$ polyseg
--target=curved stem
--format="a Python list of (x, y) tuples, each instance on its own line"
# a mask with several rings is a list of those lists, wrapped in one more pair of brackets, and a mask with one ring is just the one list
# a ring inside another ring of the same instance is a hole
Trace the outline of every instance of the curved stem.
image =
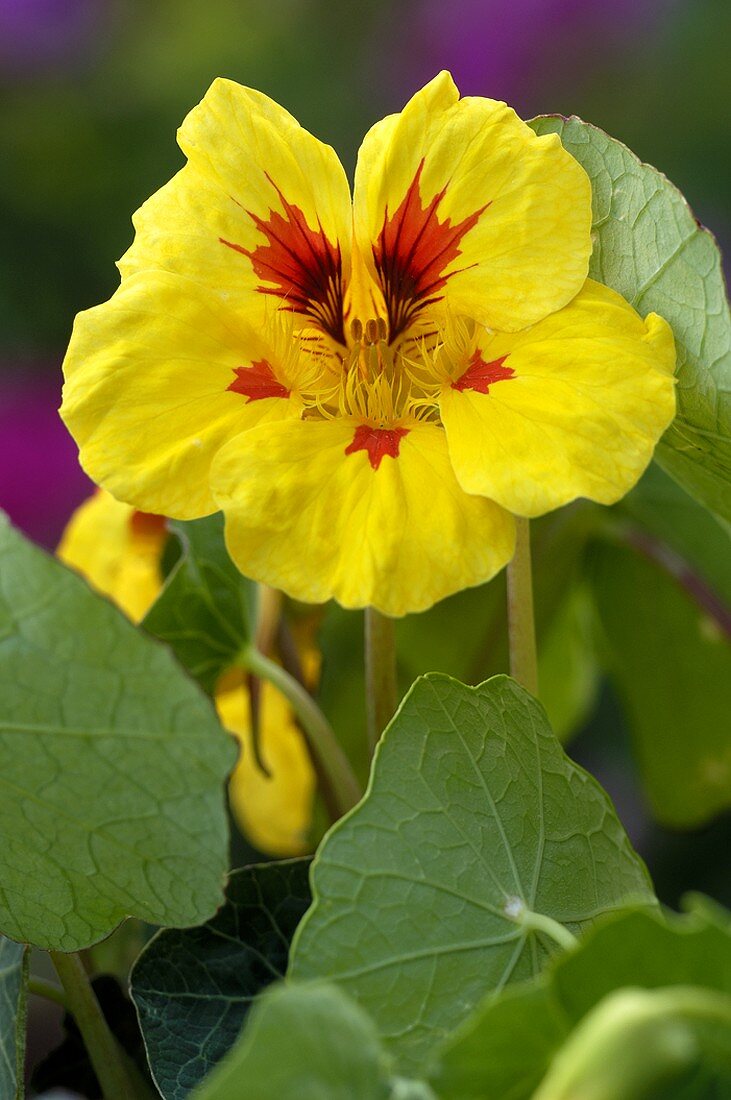
[(519, 922), (521, 926), (526, 929), (544, 933), (563, 949), (568, 950), (576, 946), (578, 941), (576, 936), (559, 922), (545, 915), (529, 910), (525, 910)]
[(396, 655), (393, 619), (384, 615), (371, 606), (365, 609), (365, 662), (367, 726), (369, 755), (372, 756), (380, 736), (395, 712), (397, 703)]
[(54, 1003), (68, 1011), (68, 1002), (65, 994), (62, 988), (51, 982), (44, 979), (32, 976), (28, 978), (27, 989), (29, 994), (37, 996)]
[(676, 986), (657, 990), (623, 989), (607, 995), (581, 1020), (555, 1055), (542, 1082), (534, 1095), (534, 1100), (575, 1100), (579, 1097), (594, 1100), (627, 1100), (632, 1097), (658, 1096), (675, 1091), (671, 1086), (708, 1052), (709, 1065), (712, 1060), (724, 1074), (731, 1068), (727, 1045), (720, 1037), (731, 1027), (731, 998), (710, 989)]
[(66, 995), (67, 1007), (74, 1017), (81, 1033), (95, 1073), (103, 1091), (105, 1100), (147, 1100), (151, 1095), (150, 1091), (136, 1069), (118, 1043), (107, 1024), (82, 961), (78, 955), (52, 951), (50, 955)]
[(507, 568), (508, 604), (508, 627), (511, 676), (534, 696), (538, 696), (538, 679), (533, 600), (529, 520), (522, 517), (515, 517), (516, 527), (516, 544), (514, 557)]
[(281, 666), (251, 647), (242, 653), (242, 662), (248, 671), (272, 683), (288, 701), (301, 726), (311, 752), (330, 787), (340, 817), (350, 809), (360, 800), (362, 793), (348, 760), (329, 723), (315, 702), (303, 686)]

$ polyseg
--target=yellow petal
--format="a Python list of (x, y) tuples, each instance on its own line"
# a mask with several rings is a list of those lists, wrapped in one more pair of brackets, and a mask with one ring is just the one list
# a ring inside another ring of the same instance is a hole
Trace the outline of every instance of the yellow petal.
[(259, 281), (251, 265), (243, 255), (221, 244), (221, 240), (236, 241), (242, 234), (248, 234), (253, 243), (254, 225), (242, 209), (221, 186), (192, 165), (188, 164), (144, 203), (133, 216), (135, 235), (133, 243), (117, 264), (124, 280), (142, 271), (166, 271), (184, 276), (223, 298), (233, 309), (259, 310), (267, 300), (254, 293)]
[(102, 490), (98, 490), (74, 512), (64, 530), (57, 551), (59, 559), (79, 572), (94, 588), (114, 601), (132, 621), (140, 621), (157, 597), (162, 586), (160, 562), (167, 534), (163, 518), (137, 512), (130, 506), (120, 502)]
[(455, 591), (488, 580), (511, 558), (514, 542), (513, 519), (489, 501), (467, 495), (459, 488), (450, 464), (443, 430), (433, 425), (416, 425), (406, 432), (382, 433), (381, 443), (358, 436), (358, 426), (346, 420), (329, 421), (295, 421), (259, 427), (233, 441), (219, 454), (211, 474), (216, 498), (226, 517), (226, 540), (231, 555), (245, 574), (308, 602), (322, 602), (333, 597), (347, 609), (372, 605), (392, 616), (422, 610)]
[(412, 98), (400, 115), (388, 117), (370, 130), (359, 153), (355, 182), (354, 213), (356, 238), (375, 278), (380, 279), (388, 306), (392, 337), (419, 318), (422, 312), (447, 306), (492, 328), (514, 332), (562, 307), (578, 292), (586, 276), (591, 248), (591, 187), (585, 171), (562, 147), (556, 134), (539, 137), (503, 103), (476, 97), (461, 98), (450, 76), (443, 72)]
[(242, 830), (259, 851), (277, 857), (298, 856), (312, 849), (309, 839), (316, 779), (304, 740), (288, 705), (280, 693), (265, 681), (261, 687), (260, 708), (260, 753), (269, 775), (262, 771), (254, 758), (248, 693), (242, 684), (216, 694), (216, 705), (222, 724), (239, 739), (242, 753), (228, 785), (232, 810)]
[[(300, 404), (294, 396), (285, 396), (295, 381), (278, 375), (279, 367), (267, 338), (198, 285), (180, 277), (160, 272), (147, 272), (127, 279), (109, 302), (78, 315), (64, 366), (66, 381), (61, 414), (80, 448), (80, 463), (96, 482), (139, 509), (182, 519), (195, 518), (217, 510), (208, 486), (211, 460), (223, 444), (255, 423), (299, 414)], [(271, 370), (271, 387), (251, 388), (248, 374)]]
[(589, 280), (580, 294), (564, 309), (520, 334), (483, 336), (472, 364), (453, 362), (453, 383), (445, 386), (440, 404), (452, 461), (460, 483), (467, 492), (483, 494), (516, 514), (535, 517), (582, 496), (608, 505), (617, 501), (635, 484), (650, 461), (656, 443), (673, 418), (675, 407), (673, 372), (675, 357), (672, 333), (665, 320), (651, 313), (644, 321), (616, 292)]
[(263, 94), (221, 78), (215, 81), (200, 104), (190, 113), (179, 130), (179, 143), (190, 163), (142, 207), (135, 219), (137, 237), (121, 264), (123, 273), (158, 268), (181, 273), (224, 295), (234, 308), (243, 300), (247, 309), (254, 305), (249, 299), (270, 297), (277, 305), (318, 324), (342, 343), (343, 294), (350, 263), (351, 223), (350, 189), (343, 168), (333, 150), (303, 129), (290, 114)]

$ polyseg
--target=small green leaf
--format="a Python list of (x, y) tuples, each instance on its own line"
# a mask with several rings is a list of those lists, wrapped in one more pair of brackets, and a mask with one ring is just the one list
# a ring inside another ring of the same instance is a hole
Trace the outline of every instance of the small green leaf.
[(546, 1073), (553, 1058), (575, 1028), (602, 1001), (620, 989), (665, 990), (672, 987), (696, 987), (726, 995), (731, 994), (731, 931), (711, 922), (701, 909), (688, 916), (663, 918), (647, 911), (628, 911), (609, 918), (583, 935), (576, 950), (553, 959), (538, 980), (512, 987), (498, 997), (486, 998), (455, 1034), (447, 1039), (433, 1061), (430, 1079), (442, 1100), (475, 1100), (484, 1096), (529, 1100)]
[(380, 742), (366, 799), (328, 834), (313, 864), (314, 903), (295, 937), (290, 973), (295, 979), (325, 978), (336, 981), (372, 1015), (385, 1039), (407, 1068), (419, 1062), (437, 1039), (455, 1027), (486, 992), (538, 972), (554, 944), (543, 932), (529, 930), (532, 913), (577, 930), (629, 898), (652, 905), (655, 901), (643, 863), (633, 852), (608, 798), (595, 781), (565, 756), (538, 703), (508, 677), (497, 677), (473, 689), (434, 673), (416, 682)]
[(579, 118), (539, 117), (530, 124), (538, 134), (558, 133), (566, 149), (583, 165), (593, 184), (594, 246), (589, 275), (621, 293), (644, 316), (653, 311), (664, 317), (673, 328), (677, 346), (678, 415), (659, 445), (655, 456), (663, 467), (708, 508), (731, 520), (731, 325), (720, 254), (713, 236), (699, 225), (682, 194), (659, 171), (641, 162), (626, 146)]
[(154, 1079), (165, 1100), (184, 1100), (234, 1045), (255, 995), (286, 972), (289, 945), (296, 927), (311, 901), (308, 879), (309, 860), (294, 860), (250, 867), (233, 873), (227, 886), (226, 903), (213, 919), (198, 928), (183, 931), (163, 930), (150, 941), (131, 973), (131, 996), (136, 1005)]
[(9, 1100), (21, 1100), (24, 1094), (25, 1017), (26, 1007), (27, 951), (25, 944), (19, 944), (0, 936), (0, 1096)]
[(672, 827), (698, 826), (731, 805), (731, 746), (728, 735), (728, 717), (731, 712), (731, 645), (722, 611), (692, 569), (675, 576), (651, 543), (640, 542), (636, 548), (598, 543), (588, 559), (595, 600), (605, 639), (609, 672), (624, 703), (639, 768), (656, 818)]
[(240, 1042), (194, 1095), (194, 1100), (241, 1100), (245, 1096), (251, 1100), (388, 1100), (392, 1096), (389, 1061), (382, 1048), (375, 1026), (365, 1013), (339, 989), (328, 984), (288, 985), (281, 983), (267, 990), (254, 1007)]
[(22, 538), (0, 517), (0, 681), (3, 699), (0, 740), (0, 930), (14, 939), (61, 951), (79, 950), (103, 938), (128, 914), (156, 924), (183, 926), (206, 920), (220, 904), (227, 861), (227, 829), (223, 786), (236, 757), (234, 742), (222, 732), (210, 702), (173, 661), (169, 651), (141, 633), (107, 601), (91, 591), (84, 581)]
[(241, 575), (229, 557), (223, 540), (223, 518), (220, 513), (199, 520), (171, 523), (171, 530), (180, 542), (181, 556), (172, 568), (161, 594), (145, 618), (143, 627), (169, 645), (180, 662), (211, 695), (220, 675), (233, 664), (243, 649), (251, 642), (256, 614), (256, 585)]

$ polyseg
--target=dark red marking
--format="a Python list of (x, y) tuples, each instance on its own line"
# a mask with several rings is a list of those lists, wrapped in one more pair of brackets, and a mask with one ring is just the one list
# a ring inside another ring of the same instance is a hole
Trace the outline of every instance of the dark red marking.
[(292, 392), (278, 381), (271, 366), (266, 359), (252, 362), (251, 366), (234, 368), (235, 379), (226, 389), (247, 397), (247, 403), (273, 397), (288, 398)]
[(361, 450), (367, 450), (370, 463), (374, 470), (378, 469), (384, 456), (388, 455), (394, 459), (398, 457), (401, 439), (408, 434), (408, 429), (401, 428), (385, 429), (374, 428), (369, 425), (361, 425), (356, 428), (353, 440), (345, 450), (345, 454), (349, 455)]
[(444, 275), (444, 271), (461, 253), (459, 246), (463, 238), (490, 204), (486, 204), (453, 227), (449, 218), (443, 221), (439, 219), (438, 208), (447, 190), (447, 184), (423, 207), (420, 191), (420, 179), (424, 165), (423, 157), (414, 178), (397, 210), (390, 216), (386, 208), (384, 223), (373, 249), (374, 262), (378, 272), (388, 311), (390, 341), (396, 339), (414, 320), (420, 311), (442, 298), (440, 292), (454, 272)]
[(219, 237), (220, 243), (248, 257), (257, 276), (273, 286), (259, 285), (258, 292), (281, 298), (285, 309), (308, 316), (337, 341), (344, 345), (344, 296), (340, 245), (330, 241), (319, 222), (315, 232), (310, 228), (301, 209), (288, 201), (267, 173), (267, 178), (276, 191), (284, 211), (284, 215), (270, 208), (268, 219), (264, 219), (251, 212), (247, 212), (268, 243), (251, 250)]
[(470, 359), (468, 369), (456, 380), (452, 382), (452, 388), (461, 392), (470, 389), (483, 394), (488, 394), (490, 385), (514, 377), (515, 373), (513, 369), (503, 365), (508, 356), (506, 355), (489, 362), (483, 360), (480, 350), (476, 349)]
[(166, 517), (159, 515), (136, 510), (131, 515), (129, 519), (129, 525), (133, 534), (139, 536), (155, 537), (162, 536), (166, 529)]

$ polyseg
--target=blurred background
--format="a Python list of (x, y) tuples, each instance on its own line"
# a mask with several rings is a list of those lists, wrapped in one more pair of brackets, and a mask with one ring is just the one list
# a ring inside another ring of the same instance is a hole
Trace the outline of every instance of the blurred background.
[[(731, 4), (724, 0), (370, 0), (155, 0), (0, 0), (0, 505), (27, 534), (51, 549), (71, 511), (90, 490), (59, 418), (60, 365), (75, 313), (107, 298), (118, 284), (114, 262), (131, 243), (131, 213), (178, 169), (183, 159), (175, 143), (175, 128), (218, 74), (261, 89), (288, 108), (307, 128), (333, 145), (351, 172), (361, 136), (376, 119), (395, 109), (441, 68), (450, 68), (463, 93), (505, 99), (526, 119), (540, 113), (576, 114), (608, 131), (666, 174), (685, 193), (697, 216), (725, 245), (731, 243), (731, 126), (728, 45), (731, 40)], [(661, 898), (673, 905), (687, 889), (702, 889), (730, 903), (727, 868), (718, 862), (731, 843), (730, 820), (721, 818), (689, 833), (664, 829), (653, 823), (630, 762), (624, 715), (611, 689), (605, 683), (570, 753), (594, 772), (611, 792), (632, 839), (649, 862)]]

